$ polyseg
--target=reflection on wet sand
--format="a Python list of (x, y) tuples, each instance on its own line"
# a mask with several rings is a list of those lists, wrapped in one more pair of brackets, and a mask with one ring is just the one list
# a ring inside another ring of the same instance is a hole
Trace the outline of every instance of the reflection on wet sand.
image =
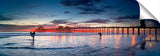
[[(146, 34), (145, 36), (143, 34), (139, 35), (137, 33), (133, 34), (125, 34), (125, 31), (124, 34), (118, 34), (114, 33), (114, 34), (109, 33), (111, 34), (106, 33), (108, 34), (103, 33), (103, 35), (102, 39), (98, 38), (100, 37), (97, 33), (89, 35), (86, 34), (88, 33), (62, 33), (64, 34), (58, 33), (55, 34), (62, 34), (61, 35), (43, 36), (36, 36), (35, 40), (30, 41), (30, 40), (25, 40), (27, 39), (31, 39), (30, 36), (23, 37), (23, 38), (20, 36), (14, 36), (14, 38), (8, 38), (0, 39), (0, 44), (4, 44), (6, 43), (3, 43), (9, 39), (12, 40), (7, 42), (8, 43), (13, 43), (17, 41), (17, 39), (20, 39), (21, 42), (17, 42), (17, 44), (9, 45), (2, 46), (2, 47), (10, 50), (11, 49), (15, 49), (13, 50), (19, 49), (24, 50), (28, 50), (32, 52), (37, 51), (37, 54), (44, 54), (41, 52), (47, 53), (62, 54), (60, 53), (64, 54), (64, 53), (67, 54), (73, 53), (80, 54), (87, 54), (86, 56), (91, 54), (95, 55), (100, 54), (102, 55), (105, 54), (107, 55), (108, 53), (114, 56), (134, 56), (136, 55), (136, 51), (134, 51), (134, 47), (138, 46), (138, 48), (139, 50), (146, 49), (142, 51), (154, 48), (155, 44), (154, 45), (152, 41), (156, 41), (159, 40), (160, 36), (157, 34), (159, 36), (157, 36), (154, 34)], [(146, 40), (147, 41), (142, 43), (144, 36), (145, 38), (146, 37), (144, 40)], [(22, 52), (27, 53), (26, 51), (22, 51)], [(129, 48), (132, 47), (133, 47), (133, 49)], [(28, 41), (30, 42), (28, 44)], [(0, 52), (2, 50), (1, 48)], [(78, 35), (73, 35), (76, 34)], [(56, 48), (56, 52), (55, 50)], [(61, 51), (62, 49), (63, 51)], [(61, 52), (65, 52), (63, 53)], [(29, 45), (29, 48), (28, 46)], [(6, 47), (7, 46), (9, 47)], [(69, 50), (70, 49), (72, 50)], [(40, 50), (42, 51), (39, 51)]]
[(34, 43), (35, 45), (34, 40), (32, 40), (31, 45), (32, 48), (34, 48)]
[(118, 35), (116, 35), (115, 40), (115, 48), (118, 48), (116, 49), (120, 48), (120, 36)]
[(152, 34), (148, 34), (148, 36), (143, 40), (146, 40), (142, 43), (140, 48), (143, 49), (145, 49), (146, 44), (148, 44), (149, 48), (152, 48), (152, 43), (150, 42), (159, 42), (160, 40), (158, 40), (157, 33), (155, 33), (152, 37)]
[(155, 42), (159, 42), (160, 40), (157, 36), (157, 34), (153, 35), (152, 34), (148, 34), (148, 35), (145, 39), (146, 41), (150, 41), (151, 43), (151, 41)]
[(152, 43), (150, 41), (149, 46), (151, 49), (152, 47)]
[(134, 46), (135, 44), (135, 34), (133, 34), (132, 37), (132, 41), (131, 46)]
[[(68, 35), (69, 36), (63, 35), (56, 35), (48, 38), (47, 36), (38, 36), (40, 37), (36, 39), (40, 41), (45, 41), (43, 42), (45, 43), (41, 42), (42, 43), (46, 45), (48, 45), (44, 42), (48, 41), (46, 42), (49, 44), (52, 43), (53, 47), (55, 44), (55, 46), (59, 46), (64, 45), (62, 46), (69, 45), (67, 46), (71, 45), (73, 46), (80, 45), (84, 45), (84, 44), (93, 46), (97, 44), (98, 43), (100, 43), (102, 47), (103, 46), (110, 46), (105, 44), (112, 44), (115, 46), (112, 48), (119, 48), (123, 45), (122, 43), (126, 44), (126, 43), (121, 40), (126, 39), (125, 41), (128, 41), (127, 45), (129, 42), (130, 44), (131, 42), (130, 47), (133, 47), (138, 43), (136, 39), (137, 39), (139, 35), (133, 34), (126, 34), (120, 35), (122, 34), (105, 35), (104, 34), (103, 39), (99, 40), (96, 39), (99, 39), (98, 33), (97, 35), (95, 35), (81, 36), (82, 35), (78, 36)], [(157, 40), (159, 38), (153, 38), (157, 36), (153, 36), (150, 34), (145, 38), (146, 42), (148, 40), (152, 41), (151, 40), (153, 41), (153, 39)], [(40, 44), (34, 43), (34, 39), (31, 44), (33, 48), (35, 44), (37, 45), (41, 45)], [(51, 39), (51, 42), (50, 41)], [(132, 41), (129, 41), (130, 40)], [(109, 42), (110, 41), (112, 42)], [(151, 47), (151, 44), (150, 45)]]

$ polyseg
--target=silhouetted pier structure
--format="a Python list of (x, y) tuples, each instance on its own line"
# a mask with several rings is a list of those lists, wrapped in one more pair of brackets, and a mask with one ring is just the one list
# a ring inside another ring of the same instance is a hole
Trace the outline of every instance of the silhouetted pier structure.
[[(72, 33), (77, 32), (84, 32), (82, 33), (87, 32), (85, 33), (89, 32), (93, 32), (98, 33), (98, 32), (112, 34), (119, 34), (119, 33), (123, 35), (124, 33), (128, 35), (129, 34), (136, 34), (141, 35), (139, 34), (143, 35), (141, 34), (148, 35), (148, 34), (153, 35), (154, 33), (155, 37), (156, 38), (152, 37), (152, 39), (148, 39), (145, 41), (158, 41), (157, 36), (158, 33), (160, 33), (159, 30), (160, 32), (160, 27), (71, 27), (69, 28), (59, 28), (45, 29), (38, 30), (37, 32), (63, 32), (61, 33), (66, 32)], [(150, 36), (149, 38), (151, 38)]]
[[(151, 34), (154, 28), (155, 31), (153, 32), (157, 33), (158, 29), (160, 29), (160, 27), (72, 27), (70, 28), (52, 28), (51, 30), (54, 32), (91, 32), (95, 30), (97, 30), (94, 32), (101, 32), (114, 33), (120, 33), (121, 31), (122, 34), (127, 33), (128, 34), (132, 32), (132, 34), (135, 34), (136, 31), (139, 35), (140, 34), (142, 30), (140, 29), (143, 29), (144, 34), (144, 36), (146, 32), (150, 34)], [(44, 32), (48, 30), (49, 29), (42, 29), (38, 31), (43, 31), (41, 32), (45, 31)], [(146, 31), (150, 30), (149, 31), (149, 32)]]
[[(127, 31), (127, 35), (128, 34), (130, 33), (130, 29), (132, 29), (132, 33), (134, 34), (135, 33), (135, 29), (137, 29), (137, 33), (140, 34), (141, 32), (141, 30), (142, 28), (145, 34), (147, 28), (148, 30), (149, 28), (149, 34), (151, 34), (152, 30), (150, 29), (154, 29), (156, 34), (157, 32), (157, 30), (160, 29), (160, 27), (76, 27), (72, 28), (69, 28), (72, 30), (76, 30), (81, 29), (86, 30), (86, 32), (89, 30), (93, 30), (91, 29), (96, 30), (94, 29), (98, 30), (103, 31), (101, 32), (106, 31), (111, 33), (115, 33), (115, 30), (118, 34), (120, 31), (119, 29), (121, 29), (121, 33), (124, 34), (125, 31)], [(126, 28), (127, 30), (125, 30)], [(73, 31), (73, 32), (74, 32), (75, 31)]]
[(110, 33), (108, 34), (113, 33), (122, 33), (120, 34), (128, 33), (126, 34), (132, 33), (133, 34), (138, 33), (139, 36), (142, 32), (141, 33), (142, 30), (140, 29), (143, 29), (144, 36), (146, 34), (144, 33), (149, 33), (150, 34), (154, 32), (152, 32), (154, 28), (155, 32), (154, 30), (155, 34), (157, 34), (157, 32), (160, 27), (154, 27), (152, 26), (152, 22), (148, 22), (150, 23), (148, 25), (150, 26), (146, 27), (145, 23), (146, 25), (145, 20), (140, 20), (140, 25), (135, 25), (135, 22), (132, 22), (132, 25), (128, 26), (117, 26), (103, 27), (86, 27), (88, 26), (82, 27), (73, 27), (65, 26), (67, 27), (61, 26), (57, 27), (59, 28), (45, 29), (41, 26), (37, 29), (34, 31), (41, 32), (49, 32), (47, 31), (52, 32), (101, 32)]

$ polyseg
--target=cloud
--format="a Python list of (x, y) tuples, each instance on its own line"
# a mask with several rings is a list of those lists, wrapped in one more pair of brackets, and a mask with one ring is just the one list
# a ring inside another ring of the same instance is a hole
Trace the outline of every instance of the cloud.
[(102, 14), (99, 12), (79, 12), (79, 14)]
[(133, 15), (131, 16), (121, 16), (117, 18), (115, 18), (115, 20), (119, 20), (128, 19), (137, 19), (138, 20), (139, 19), (139, 15)]
[(20, 30), (31, 28), (32, 31), (34, 28), (34, 27), (38, 27), (38, 25), (22, 25), (20, 26), (7, 24), (0, 24), (0, 32), (5, 32), (18, 31), (22, 31)]
[(64, 12), (65, 14), (70, 13), (70, 11), (66, 11)]
[(95, 8), (82, 7), (78, 7), (76, 8), (80, 10), (83, 11), (78, 14), (102, 14), (100, 13), (105, 12), (105, 10), (100, 8), (99, 9)]
[(65, 25), (69, 25), (74, 26), (72, 25), (77, 25), (79, 23), (68, 23)]
[(59, 3), (65, 6), (70, 7), (77, 8), (75, 9), (82, 10), (77, 14), (102, 14), (100, 13), (105, 12), (106, 9), (114, 8), (111, 6), (107, 6), (109, 5), (100, 4), (102, 3), (101, 0), (63, 0)]
[(116, 21), (113, 22), (118, 23), (124, 23), (129, 22), (127, 23), (132, 22), (139, 22), (139, 16), (137, 15), (133, 15), (129, 16), (128, 15), (124, 16), (121, 16), (116, 18), (112, 18)]
[(115, 7), (109, 6), (102, 6), (102, 9), (113, 9)]
[[(52, 14), (41, 14), (37, 16), (39, 17), (40, 18), (49, 18), (56, 17), (56, 15)], [(38, 15), (34, 15), (36, 16)]]
[(104, 23), (111, 22), (109, 20), (97, 19), (93, 19), (85, 22), (88, 23)]
[(115, 23), (119, 23), (128, 22), (128, 21), (121, 20), (117, 20), (116, 22), (115, 20)]
[(79, 9), (83, 11), (91, 11), (100, 12), (104, 12), (104, 10), (103, 9), (91, 8), (85, 7), (87, 8), (83, 7), (77, 7), (77, 9)]
[(14, 20), (14, 18), (8, 17), (1, 15), (0, 16), (0, 21), (5, 21)]
[(66, 19), (63, 19), (59, 20), (55, 20), (51, 21), (51, 23), (60, 24), (75, 25), (79, 23), (104, 23), (111, 22), (109, 20), (105, 19), (92, 19), (87, 21), (79, 22), (72, 22)]
[(69, 22), (65, 19), (61, 19), (63, 20), (55, 20), (51, 21), (51, 23), (62, 24), (68, 23)]
[(65, 6), (76, 6), (80, 5), (87, 6), (93, 6), (95, 4), (100, 2), (102, 0), (63, 0), (59, 3)]

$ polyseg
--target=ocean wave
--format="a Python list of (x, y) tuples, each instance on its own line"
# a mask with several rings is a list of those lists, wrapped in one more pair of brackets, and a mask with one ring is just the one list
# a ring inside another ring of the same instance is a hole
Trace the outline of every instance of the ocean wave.
[(39, 50), (45, 50), (54, 49), (52, 50), (59, 49), (72, 49), (79, 48), (90, 47), (87, 45), (83, 46), (75, 47), (64, 47), (52, 48), (41, 48), (29, 47), (0, 47), (0, 49), (26, 49)]
[(39, 50), (43, 50), (47, 49), (45, 50), (52, 49), (75, 49), (72, 47), (67, 47), (55, 48), (40, 48), (28, 47), (0, 47), (0, 49), (28, 49)]
[(7, 44), (2, 44), (5, 45), (13, 45), (18, 43), (5, 43)]
[(7, 38), (9, 38), (9, 36), (1, 36), (0, 34), (0, 39)]

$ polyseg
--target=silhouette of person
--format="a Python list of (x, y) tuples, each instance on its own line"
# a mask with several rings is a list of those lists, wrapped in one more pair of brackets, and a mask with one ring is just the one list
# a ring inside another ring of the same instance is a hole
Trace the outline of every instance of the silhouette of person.
[(102, 33), (98, 33), (100, 37), (101, 40)]
[(143, 51), (145, 49), (146, 41), (144, 41), (140, 46), (140, 47)]
[(35, 32), (31, 33), (34, 35), (35, 35)]
[(30, 32), (31, 37), (32, 36), (34, 42), (35, 30), (34, 32)]
[(100, 37), (101, 35), (102, 37), (102, 33), (98, 33)]

